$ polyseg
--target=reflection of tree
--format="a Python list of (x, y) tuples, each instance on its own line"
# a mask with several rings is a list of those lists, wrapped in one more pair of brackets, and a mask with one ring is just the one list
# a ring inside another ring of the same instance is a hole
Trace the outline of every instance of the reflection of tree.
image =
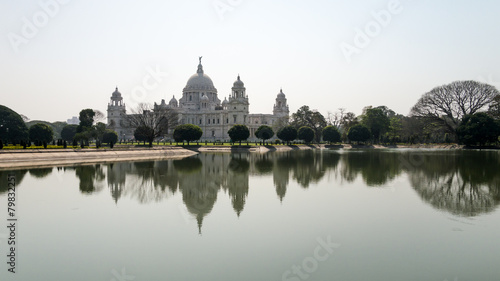
[(9, 187), (8, 183), (10, 182), (7, 179), (9, 174), (14, 174), (16, 179), (15, 183), (16, 187), (20, 185), (24, 177), (27, 172), (27, 170), (16, 170), (14, 171), (0, 171), (0, 194), (7, 192)]
[(353, 182), (360, 173), (365, 183), (369, 186), (380, 186), (385, 184), (389, 181), (392, 180), (401, 173), (400, 162), (398, 155), (398, 153), (374, 150), (369, 150), (365, 151), (361, 151), (347, 152), (342, 154), (343, 165), (341, 171), (343, 179), (349, 182)]
[(79, 166), (75, 167), (75, 172), (80, 181), (79, 188), (82, 193), (89, 193), (89, 194), (101, 189), (103, 187), (99, 183), (105, 179), (105, 175), (103, 169), (98, 163), (97, 165)]
[(295, 159), (293, 169), (293, 174), (292, 176), (302, 187), (307, 188), (311, 183), (315, 183), (319, 181), (325, 174), (321, 157), (323, 155), (312, 150), (305, 150), (299, 151), (293, 154)]
[(335, 151), (326, 151), (303, 150), (299, 151), (291, 151), (273, 154), (275, 161), (273, 170), (274, 182), (277, 194), (281, 201), (282, 201), (286, 193), (290, 177), (294, 179), (303, 187), (307, 188), (310, 184), (319, 182), (325, 175), (328, 170), (335, 170), (337, 167), (340, 160), (340, 155)]
[(427, 202), (436, 208), (445, 210), (457, 215), (474, 216), (481, 213), (490, 212), (495, 209), (500, 200), (499, 192), (500, 188), (500, 176), (498, 173), (499, 157), (497, 152), (464, 151), (459, 153), (433, 154), (426, 154), (422, 155), (418, 165), (408, 167), (408, 172), (410, 176), (410, 183), (423, 200)]
[(272, 158), (272, 156), (268, 153), (259, 155), (256, 156), (260, 156), (255, 162), (255, 167), (256, 171), (260, 174), (268, 174), (273, 172), (273, 168), (274, 164), (271, 160)]
[(175, 166), (176, 171), (187, 174), (197, 172), (201, 169), (203, 164), (199, 158), (195, 156), (191, 157), (190, 157), (179, 160), (174, 160), (173, 162), (174, 168)]
[(48, 168), (41, 168), (29, 169), (29, 174), (32, 176), (36, 178), (43, 178), (47, 176), (52, 173), (53, 169), (52, 167)]

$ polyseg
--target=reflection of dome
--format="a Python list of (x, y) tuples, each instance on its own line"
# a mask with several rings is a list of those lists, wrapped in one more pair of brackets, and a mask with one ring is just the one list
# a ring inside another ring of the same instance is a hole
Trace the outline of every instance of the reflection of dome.
[(233, 87), (236, 88), (242, 88), (244, 87), (244, 83), (240, 80), (240, 76), (238, 74), (237, 80), (233, 83)]
[(116, 97), (117, 98), (121, 97), (121, 93), (119, 92), (117, 86), (115, 90), (112, 94), (112, 97)]
[(211, 79), (208, 75), (204, 74), (202, 65), (199, 63), (197, 73), (191, 76), (188, 81), (183, 91), (185, 92), (189, 91), (204, 90), (215, 92), (217, 92), (217, 91)]

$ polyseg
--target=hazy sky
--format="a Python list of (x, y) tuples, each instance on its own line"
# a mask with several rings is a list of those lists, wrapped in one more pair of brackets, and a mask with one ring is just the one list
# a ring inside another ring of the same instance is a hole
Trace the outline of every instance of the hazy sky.
[(139, 102), (159, 102), (163, 99), (180, 98), (188, 78), (197, 71), (198, 56), (203, 56), (204, 71), (212, 78), (221, 99), (230, 94), (232, 84), (239, 73), (245, 84), (250, 100), (250, 113), (271, 113), (274, 100), (281, 87), (287, 96), (292, 113), (305, 104), (325, 115), (342, 107), (359, 115), (363, 107), (385, 105), (399, 113), (407, 114), (420, 96), (434, 87), (457, 80), (472, 79), (490, 83), (500, 89), (500, 26), (498, 18), (500, 0), (467, 1), (463, 0), (399, 0), (345, 1), (325, 0), (312, 1), (298, 0), (196, 0), (174, 1), (164, 0), (134, 1), (58, 0), (18, 1), (0, 0), (0, 56), (0, 103), (34, 120), (63, 121), (77, 115), (82, 108), (93, 108), (105, 112), (111, 94), (117, 85), (124, 98), (128, 110)]

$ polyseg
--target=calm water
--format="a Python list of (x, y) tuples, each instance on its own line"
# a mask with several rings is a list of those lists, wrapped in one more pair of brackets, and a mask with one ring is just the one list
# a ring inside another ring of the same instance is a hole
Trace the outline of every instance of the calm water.
[[(16, 274), (7, 272), (8, 229), (3, 226), (0, 231), (0, 280), (104, 280), (108, 281), (193, 280), (434, 280), (500, 280), (500, 210), (500, 155), (498, 151), (384, 150), (357, 151), (324, 150), (260, 154), (203, 154), (181, 160), (123, 163), (10, 171), (16, 174), (17, 187)], [(0, 217), (3, 225), (7, 225), (7, 171), (2, 171), (0, 185)]]

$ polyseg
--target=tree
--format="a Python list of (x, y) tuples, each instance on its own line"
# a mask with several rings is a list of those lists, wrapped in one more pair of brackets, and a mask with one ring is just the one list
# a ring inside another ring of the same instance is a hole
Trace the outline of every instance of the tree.
[(370, 133), (369, 129), (366, 126), (359, 124), (350, 128), (348, 135), (349, 140), (357, 142), (365, 142), (370, 139)]
[(105, 121), (106, 117), (104, 113), (98, 110), (94, 110), (96, 109), (92, 110), (94, 111), (93, 124), (96, 124), (100, 122)]
[(67, 124), (66, 122), (49, 122), (41, 120), (33, 120), (31, 121), (25, 122), (25, 123), (28, 128), (35, 124), (40, 123), (46, 124), (47, 125), (52, 128), (54, 134), (53, 138), (56, 139), (62, 138), (61, 137), (61, 132), (64, 126), (68, 125)]
[(291, 120), (291, 125), (298, 129), (303, 126), (307, 126), (313, 129), (315, 133), (317, 143), (321, 142), (320, 141), (321, 133), (323, 128), (327, 126), (327, 123), (323, 115), (317, 111), (311, 109), (305, 105), (299, 108), (297, 112), (292, 114)]
[(73, 140), (75, 136), (78, 125), (68, 125), (64, 126), (61, 132), (61, 138), (64, 140), (68, 141), (68, 142)]
[(359, 123), (357, 118), (355, 114), (352, 112), (346, 112), (342, 117), (340, 121), (340, 129), (343, 141), (347, 141), (347, 135), (351, 127)]
[(137, 128), (140, 127), (144, 127), (149, 129), (149, 136), (148, 140), (151, 147), (155, 138), (162, 137), (168, 134), (170, 129), (172, 129), (176, 127), (178, 123), (178, 116), (177, 112), (173, 109), (169, 108), (159, 108), (155, 109), (150, 105), (144, 104), (140, 104), (135, 110), (133, 110), (131, 115), (127, 115), (130, 126)]
[(277, 134), (277, 137), (284, 142), (287, 142), (288, 145), (289, 143), (297, 138), (297, 129), (294, 127), (290, 125), (288, 126), (286, 126), (279, 130)]
[(232, 141), (233, 142), (239, 141), (240, 146), (241, 145), (241, 141), (246, 140), (247, 140), (250, 135), (250, 133), (248, 127), (244, 125), (237, 124), (228, 130), (228, 134)]
[(105, 143), (116, 143), (118, 140), (118, 135), (115, 131), (108, 129), (106, 129), (102, 137), (102, 142)]
[(474, 81), (457, 81), (450, 84), (437, 87), (433, 89), (429, 92), (423, 95), (411, 110), (411, 116), (415, 116), (424, 118), (429, 122), (434, 122), (447, 129), (449, 133), (454, 133), (462, 119), (467, 115), (472, 115), (493, 103), (495, 97), (500, 94), (496, 88), (490, 85)]
[(51, 127), (45, 124), (39, 123), (38, 124), (32, 125), (29, 129), (29, 137), (31, 141), (39, 141), (47, 143), (52, 141), (53, 139), (53, 131)]
[(500, 134), (500, 126), (492, 117), (485, 113), (480, 112), (472, 115), (466, 115), (461, 123), (457, 129), (457, 135), (460, 142), (466, 145), (476, 145), (483, 146), (488, 143), (494, 143), (498, 141), (498, 137)]
[(342, 120), (344, 117), (346, 113), (346, 109), (344, 108), (340, 108), (334, 113), (328, 112), (327, 115), (327, 124), (338, 128), (339, 127), (340, 127)]
[(271, 138), (274, 136), (274, 132), (272, 128), (266, 125), (263, 125), (259, 127), (255, 133), (255, 136), (260, 139), (261, 139), (265, 142), (266, 140)]
[(11, 142), (19, 141), (23, 140), (27, 140), (29, 135), (28, 133), (28, 129), (25, 123), (20, 115), (14, 111), (7, 107), (0, 105), (0, 137), (4, 142), (5, 145)]
[(134, 136), (137, 141), (149, 142), (149, 146), (151, 147), (154, 139), (155, 138), (153, 129), (149, 128), (151, 127), (144, 126), (140, 126), (136, 128), (134, 132)]
[(402, 115), (396, 115), (394, 116), (389, 118), (389, 128), (388, 133), (390, 137), (391, 142), (395, 142), (399, 139), (402, 129), (402, 121), (404, 118), (404, 116)]
[(309, 143), (314, 139), (315, 135), (315, 133), (313, 129), (307, 126), (304, 126), (298, 129), (297, 138), (304, 141), (304, 142)]
[(85, 109), (80, 111), (79, 116), (80, 123), (78, 126), (77, 133), (80, 133), (92, 128), (92, 127), (94, 120), (95, 113), (93, 109)]
[[(380, 136), (389, 130), (390, 122), (388, 117), (382, 108), (367, 108), (365, 112), (362, 117), (362, 124), (366, 126), (371, 132), (373, 135), (374, 141), (378, 143)], [(383, 107), (388, 111), (387, 107)]]
[(93, 126), (93, 130), (92, 131), (93, 137), (97, 138), (95, 139), (101, 141), (102, 141), (103, 136), (106, 131), (106, 124), (102, 123), (103, 122), (98, 122), (97, 124)]
[(174, 139), (176, 142), (187, 141), (187, 142), (189, 146), (189, 142), (198, 140), (202, 137), (203, 133), (202, 129), (199, 126), (191, 124), (185, 124), (181, 125), (178, 125), (175, 129), (173, 135)]
[(341, 141), (341, 135), (337, 127), (331, 125), (326, 127), (325, 127), (322, 132), (322, 136), (324, 141), (327, 141), (331, 143), (336, 143)]

